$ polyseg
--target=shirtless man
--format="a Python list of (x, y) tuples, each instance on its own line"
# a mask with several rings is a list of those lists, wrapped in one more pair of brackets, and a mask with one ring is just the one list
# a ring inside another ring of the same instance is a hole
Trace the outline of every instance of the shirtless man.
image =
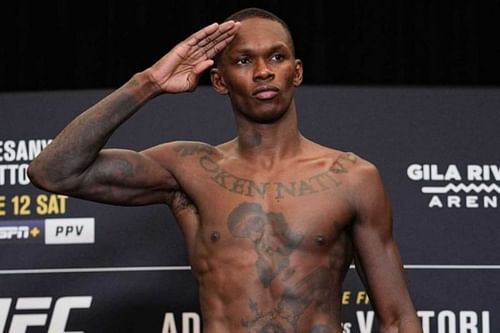
[[(207, 26), (180, 43), (151, 67), (135, 75), (125, 84), (72, 121), (31, 164), (28, 173), (33, 183), (42, 189), (99, 202), (121, 205), (142, 205), (164, 203), (170, 207), (185, 237), (192, 271), (198, 282), (205, 333), (282, 333), (286, 332), (337, 333), (342, 332), (340, 315), (342, 284), (353, 258), (380, 322), (380, 332), (422, 332), (406, 285), (402, 264), (392, 232), (391, 209), (378, 171), (372, 164), (355, 155), (322, 146), (307, 139), (298, 130), (293, 90), (301, 84), (303, 69), (301, 61), (295, 58), (294, 45), (287, 25), (271, 13), (257, 9), (247, 9), (234, 14), (224, 23)], [(220, 94), (229, 96), (235, 117), (238, 137), (218, 146), (197, 142), (168, 142), (140, 152), (102, 148), (115, 129), (139, 110), (144, 103), (163, 93), (181, 93), (195, 90), (201, 73), (214, 65), (210, 72), (213, 88)]]

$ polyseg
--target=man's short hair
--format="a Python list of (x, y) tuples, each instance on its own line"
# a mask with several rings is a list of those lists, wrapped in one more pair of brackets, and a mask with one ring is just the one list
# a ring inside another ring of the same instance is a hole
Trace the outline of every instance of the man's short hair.
[(291, 36), (290, 30), (286, 22), (273, 13), (267, 10), (255, 7), (249, 7), (251, 8), (246, 8), (238, 11), (232, 14), (223, 21), (227, 21), (231, 20), (238, 21), (242, 21), (249, 18), (260, 18), (272, 20), (277, 22), (281, 24), (290, 35)]
[[(255, 7), (249, 7), (235, 12), (226, 18), (224, 22), (232, 20), (235, 21), (242, 21), (246, 19), (255, 18), (260, 18), (265, 19), (272, 20), (281, 24), (288, 34), (290, 39), (292, 53), (295, 54), (295, 50), (293, 38), (290, 30), (286, 22), (273, 13), (267, 10)], [(213, 59), (217, 63), (220, 53)]]

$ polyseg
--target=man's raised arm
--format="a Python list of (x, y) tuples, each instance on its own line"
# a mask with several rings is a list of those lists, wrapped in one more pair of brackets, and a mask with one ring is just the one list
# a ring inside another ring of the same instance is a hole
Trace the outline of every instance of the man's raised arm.
[(125, 84), (84, 112), (67, 125), (30, 165), (28, 174), (33, 184), (45, 190), (102, 202), (129, 205), (137, 205), (164, 202), (169, 191), (176, 188), (175, 179), (168, 169), (161, 165), (146, 153), (115, 149), (102, 149), (113, 132), (145, 103), (156, 96), (165, 93), (181, 93), (195, 90), (201, 73), (213, 64), (212, 58), (232, 40), (240, 24), (230, 21), (220, 24), (215, 23), (198, 31), (176, 46), (151, 67), (142, 72), (136, 74)]

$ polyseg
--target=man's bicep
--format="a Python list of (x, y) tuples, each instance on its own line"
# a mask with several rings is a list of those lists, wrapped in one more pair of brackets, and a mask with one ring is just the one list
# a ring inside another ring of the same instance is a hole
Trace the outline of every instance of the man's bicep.
[(73, 195), (86, 199), (101, 202), (122, 205), (144, 205), (165, 202), (168, 193), (174, 189), (177, 185), (174, 177), (171, 172), (162, 166), (162, 165), (146, 154), (129, 150), (121, 149), (103, 149), (99, 154), (92, 166), (82, 175), (80, 189)]
[(389, 235), (392, 233), (392, 211), (390, 201), (383, 182), (382, 177), (378, 169), (372, 164), (365, 162), (358, 168), (352, 187), (352, 196), (356, 212), (358, 218), (358, 222), (364, 225), (371, 225), (371, 227), (376, 229), (378, 233)]

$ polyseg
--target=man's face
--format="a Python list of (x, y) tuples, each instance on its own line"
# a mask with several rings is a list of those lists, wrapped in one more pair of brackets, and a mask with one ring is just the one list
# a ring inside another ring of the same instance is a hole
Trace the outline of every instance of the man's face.
[(291, 38), (283, 26), (279, 23), (273, 20), (258, 18), (251, 18), (243, 20), (235, 38), (221, 53), (217, 67), (215, 76), (219, 76), (219, 82), (223, 89), (218, 91), (229, 95), (233, 107), (236, 112), (253, 121), (264, 123), (271, 122), (281, 117), (289, 108), (293, 99), (294, 87), (301, 83), (302, 75), (302, 63), (294, 57)]

